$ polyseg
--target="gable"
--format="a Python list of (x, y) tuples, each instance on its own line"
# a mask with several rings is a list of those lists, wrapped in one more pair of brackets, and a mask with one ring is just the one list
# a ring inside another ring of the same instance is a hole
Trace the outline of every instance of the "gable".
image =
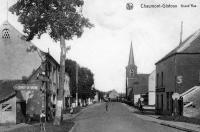
[[(29, 46), (33, 46), (35, 45), (30, 42), (28, 42), (23, 39), (23, 35), (18, 31), (10, 24), (7, 22), (5, 22), (1, 25), (0, 30), (0, 69), (2, 69), (0, 72), (0, 80), (19, 80), (23, 78), (21, 77), (29, 77), (32, 73), (33, 70), (38, 68), (41, 63), (41, 59), (38, 53), (39, 51), (29, 52), (26, 50), (31, 47)], [(6, 33), (5, 31), (6, 28)]]
[(166, 59), (175, 54), (182, 53), (200, 53), (200, 30), (197, 30), (196, 32), (191, 35), (186, 39), (182, 42), (183, 43), (179, 45), (170, 52), (156, 63), (157, 64)]

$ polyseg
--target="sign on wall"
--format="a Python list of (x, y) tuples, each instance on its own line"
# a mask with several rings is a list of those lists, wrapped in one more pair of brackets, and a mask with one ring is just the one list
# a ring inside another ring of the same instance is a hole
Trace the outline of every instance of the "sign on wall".
[(173, 100), (178, 99), (180, 98), (180, 94), (178, 93), (174, 93), (173, 92), (172, 97)]
[(179, 75), (179, 77), (178, 75), (176, 81), (177, 83), (178, 84), (182, 84), (183, 82), (183, 76)]
[(17, 97), (18, 101), (26, 102), (26, 114), (32, 114), (30, 115), (36, 114), (40, 114), (41, 108), (42, 110), (42, 105), (46, 105), (44, 103), (44, 99), (43, 95), (44, 96), (40, 90), (40, 87), (42, 87), (38, 84), (18, 84), (14, 86), (14, 88), (17, 92)]

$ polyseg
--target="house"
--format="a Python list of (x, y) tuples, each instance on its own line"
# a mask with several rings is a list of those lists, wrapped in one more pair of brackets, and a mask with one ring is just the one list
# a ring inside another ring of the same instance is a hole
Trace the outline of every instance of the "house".
[(16, 102), (16, 93), (13, 87), (16, 83), (21, 83), (21, 81), (16, 81), (16, 80), (14, 81), (0, 81), (0, 123), (3, 124), (16, 124), (17, 113), (16, 110), (17, 109)]
[(148, 102), (148, 80), (149, 74), (138, 74), (137, 71), (137, 66), (135, 65), (133, 52), (132, 43), (131, 44), (129, 56), (129, 60), (128, 64), (126, 68), (126, 96), (128, 100), (134, 102), (134, 104), (136, 104), (139, 98), (142, 97), (144, 98), (144, 104), (147, 104)]
[(120, 96), (119, 95), (115, 89), (112, 90), (108, 92), (108, 98), (111, 100), (118, 100), (116, 99)]
[[(1, 107), (0, 112), (1, 116), (0, 123), (17, 123), (24, 122), (27, 117), (32, 117), (35, 115), (39, 115), (42, 109), (46, 110), (46, 112), (48, 119), (53, 118), (55, 112), (57, 93), (59, 85), (59, 69), (60, 67), (57, 61), (48, 53), (43, 52), (34, 45), (33, 43), (25, 41), (23, 35), (17, 30), (6, 20), (0, 28), (0, 69), (1, 67), (0, 76), (0, 105)], [(6, 121), (4, 117), (8, 117)]]
[(173, 93), (176, 93), (181, 94), (195, 86), (199, 86), (200, 80), (200, 30), (197, 30), (194, 34), (190, 35), (186, 40), (182, 42), (174, 49), (156, 63), (156, 109), (158, 113), (171, 115), (174, 111), (174, 102), (172, 98)]
[(148, 82), (148, 105), (155, 105), (155, 95), (156, 97), (155, 93), (156, 94), (155, 90), (156, 84), (155, 86), (156, 80), (156, 71), (155, 70), (149, 75)]

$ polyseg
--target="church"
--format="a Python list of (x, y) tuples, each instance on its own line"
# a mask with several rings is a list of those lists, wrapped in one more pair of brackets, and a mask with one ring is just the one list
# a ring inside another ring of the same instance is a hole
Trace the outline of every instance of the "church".
[(134, 103), (135, 105), (140, 97), (144, 98), (144, 104), (148, 104), (148, 80), (149, 74), (141, 74), (137, 73), (137, 66), (135, 64), (133, 51), (132, 42), (131, 43), (129, 57), (128, 65), (126, 67), (126, 98), (130, 101), (134, 101)]

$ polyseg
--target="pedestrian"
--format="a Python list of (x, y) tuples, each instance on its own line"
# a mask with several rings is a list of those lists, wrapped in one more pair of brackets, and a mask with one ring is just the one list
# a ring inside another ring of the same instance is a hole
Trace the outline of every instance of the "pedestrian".
[(106, 111), (108, 111), (108, 100), (106, 103)]
[(73, 111), (73, 106), (70, 107), (70, 113), (72, 117)]
[(45, 123), (46, 117), (45, 112), (46, 111), (42, 110), (40, 116), (40, 131), (43, 132), (43, 131), (46, 132), (45, 127)]
[(139, 98), (138, 101), (138, 106), (140, 111), (143, 112), (143, 108), (141, 98)]

